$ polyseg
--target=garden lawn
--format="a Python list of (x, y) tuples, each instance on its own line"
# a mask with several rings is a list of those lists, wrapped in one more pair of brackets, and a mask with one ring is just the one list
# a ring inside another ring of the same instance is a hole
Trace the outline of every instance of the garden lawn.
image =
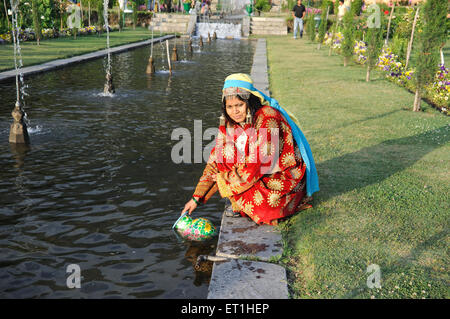
[[(101, 36), (91, 35), (79, 36), (75, 39), (71, 37), (42, 40), (39, 46), (34, 42), (24, 42), (20, 43), (24, 66), (28, 66), (42, 63), (57, 59), (66, 58), (99, 50), (106, 48), (106, 32), (103, 32)], [(148, 29), (140, 27), (135, 30), (128, 28), (120, 32), (118, 31), (110, 32), (110, 47), (146, 40), (151, 38), (151, 33)], [(0, 45), (0, 72), (14, 68), (14, 52), (13, 45)], [(155, 34), (155, 37), (160, 36)]]
[[(267, 37), (270, 91), (282, 106), (292, 111), (300, 121), (302, 130), (310, 143), (318, 171), (321, 191), (314, 194), (313, 208), (301, 212), (280, 224), (284, 242), (284, 254), (280, 262), (287, 267), (289, 290), (292, 298), (449, 298), (449, 270), (448, 265), (450, 194), (450, 118), (440, 113), (423, 101), (423, 112), (412, 112), (414, 95), (385, 79), (382, 71), (373, 71), (371, 83), (365, 82), (366, 69), (354, 63), (344, 69), (342, 56), (328, 56), (328, 48), (317, 51), (316, 46), (305, 39), (294, 41), (289, 34), (285, 37)], [(370, 273), (365, 273), (370, 264), (379, 265), (381, 272), (381, 288), (368, 289), (367, 282)]]

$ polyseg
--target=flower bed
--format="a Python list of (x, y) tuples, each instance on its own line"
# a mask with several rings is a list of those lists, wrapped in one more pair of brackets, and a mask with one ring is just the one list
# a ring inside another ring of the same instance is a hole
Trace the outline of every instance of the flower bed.
[[(407, 89), (412, 92), (415, 92), (414, 71), (414, 67), (406, 70), (403, 64), (398, 60), (398, 56), (393, 53), (390, 47), (384, 47), (378, 59), (377, 65), (378, 69), (386, 72), (386, 78), (391, 81)], [(450, 76), (448, 68), (441, 64), (437, 73), (436, 73), (434, 82), (429, 84), (425, 87), (424, 98), (431, 104), (445, 114), (449, 116), (450, 102)], [(364, 65), (367, 60), (366, 52), (367, 46), (364, 41), (356, 40), (353, 51), (356, 63)], [(337, 32), (331, 47), (338, 53), (340, 53), (340, 48), (344, 37), (342, 33)], [(324, 45), (331, 45), (332, 39), (332, 32), (327, 32), (324, 39)]]
[(356, 63), (361, 64), (365, 64), (366, 60), (367, 62), (367, 58), (365, 55), (367, 48), (366, 42), (362, 41), (355, 40), (354, 50), (353, 51), (356, 57)]
[[(46, 28), (48, 29), (42, 29), (41, 33), (43, 39), (73, 36), (73, 29), (66, 28), (61, 30)], [(19, 29), (19, 40), (22, 42), (28, 41), (32, 41), (36, 40), (36, 36), (34, 30), (30, 28), (25, 29)], [(96, 26), (91, 26), (87, 27), (77, 29), (77, 35), (87, 35), (96, 34), (100, 29)], [(12, 43), (11, 31), (4, 34), (0, 34), (0, 38), (8, 43)], [(116, 31), (116, 29), (110, 27), (110, 31)], [(102, 31), (106, 31), (106, 27), (103, 27)]]

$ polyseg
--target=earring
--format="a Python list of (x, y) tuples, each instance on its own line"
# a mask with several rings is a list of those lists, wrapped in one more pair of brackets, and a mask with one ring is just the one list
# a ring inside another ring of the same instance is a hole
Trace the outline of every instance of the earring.
[(226, 123), (226, 119), (223, 113), (219, 118), (219, 125), (221, 126), (225, 126)]
[(251, 113), (249, 109), (247, 109), (246, 121), (244, 122), (247, 124), (252, 124), (252, 118)]

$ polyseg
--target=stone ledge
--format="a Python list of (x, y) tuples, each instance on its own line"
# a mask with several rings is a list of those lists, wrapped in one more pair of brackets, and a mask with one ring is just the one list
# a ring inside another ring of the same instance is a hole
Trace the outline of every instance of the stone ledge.
[[(77, 56), (55, 60), (32, 66), (29, 66), (21, 68), (21, 72), (25, 77), (30, 75), (48, 71), (67, 66), (71, 64), (78, 63), (102, 57), (108, 54), (107, 49), (103, 49), (98, 51), (88, 53)], [(121, 45), (119, 46), (110, 48), (111, 55), (147, 45), (152, 43), (152, 39), (148, 39), (143, 41)], [(16, 71), (14, 70), (5, 71), (0, 73), (0, 82), (14, 79), (16, 75)], [(158, 42), (170, 39), (176, 37), (173, 35), (167, 35), (162, 37), (154, 38), (153, 42)]]
[(249, 218), (245, 217), (228, 217), (223, 214), (217, 248), (216, 255), (228, 258), (255, 258), (262, 261), (267, 261), (281, 257), (282, 252), (281, 235), (273, 226), (267, 225), (258, 225)]
[(289, 296), (287, 288), (286, 273), (284, 268), (274, 264), (262, 262), (242, 260), (230, 260), (223, 262), (215, 262), (213, 266), (211, 281), (208, 291), (208, 299), (288, 299)]
[[(226, 262), (214, 262), (211, 280), (208, 291), (208, 299), (289, 299), (285, 269), (278, 265), (261, 261), (245, 260), (237, 258), (249, 258), (267, 261), (279, 258), (282, 253), (281, 235), (274, 226), (264, 225), (258, 225), (248, 218), (244, 217), (228, 217), (223, 213), (217, 248), (216, 255), (227, 258)], [(267, 70), (266, 39), (258, 39), (255, 51), (251, 74), (255, 87), (270, 96)]]

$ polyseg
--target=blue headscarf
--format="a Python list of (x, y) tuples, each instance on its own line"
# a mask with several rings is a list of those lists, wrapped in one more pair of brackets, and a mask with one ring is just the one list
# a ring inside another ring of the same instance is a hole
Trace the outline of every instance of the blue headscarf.
[(286, 110), (285, 110), (279, 105), (278, 101), (266, 95), (254, 87), (252, 82), (248, 75), (242, 74), (235, 74), (226, 78), (224, 85), (223, 90), (230, 87), (238, 87), (246, 90), (257, 96), (261, 99), (262, 98), (269, 103), (271, 107), (279, 111), (283, 116), (291, 128), (293, 136), (299, 148), (302, 158), (306, 165), (306, 184), (307, 196), (312, 196), (313, 193), (319, 191), (319, 185), (317, 172), (311, 150), (308, 142), (299, 127), (291, 117)]

